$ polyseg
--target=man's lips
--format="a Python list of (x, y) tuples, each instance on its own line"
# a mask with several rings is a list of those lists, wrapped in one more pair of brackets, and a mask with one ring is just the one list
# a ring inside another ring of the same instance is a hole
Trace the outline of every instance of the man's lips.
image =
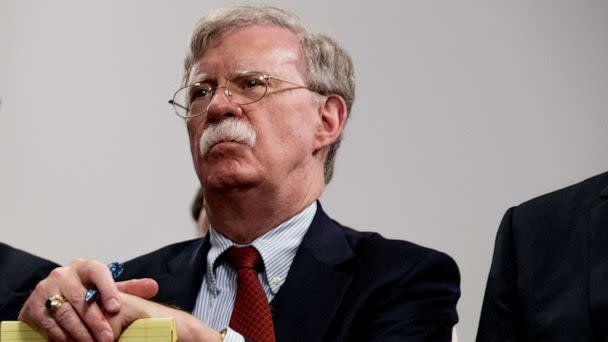
[(238, 145), (245, 145), (244, 143), (234, 140), (227, 140), (225, 141), (220, 141), (214, 144), (210, 147), (208, 151), (210, 152), (212, 150), (217, 147), (223, 146)]

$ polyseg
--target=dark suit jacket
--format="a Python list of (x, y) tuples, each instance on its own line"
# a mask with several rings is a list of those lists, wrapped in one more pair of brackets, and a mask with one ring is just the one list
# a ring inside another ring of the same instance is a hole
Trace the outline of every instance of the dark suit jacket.
[[(445, 254), (402, 241), (388, 240), (375, 233), (362, 233), (342, 226), (329, 218), (319, 206), (314, 219), (297, 252), (285, 283), (271, 302), (277, 341), (450, 341), (452, 327), (457, 321), (456, 304), (460, 294), (458, 269), (454, 261)], [(154, 300), (161, 303), (175, 305), (187, 311), (192, 311), (206, 268), (206, 256), (209, 249), (209, 239), (188, 241), (172, 245), (127, 262), (122, 279), (152, 277), (158, 281), (161, 290)]]
[(46, 277), (50, 271), (59, 265), (52, 262), (27, 253), (0, 242), (0, 321), (5, 320), (16, 320), (23, 304), (38, 282)]
[(477, 341), (608, 341), (608, 173), (604, 173), (567, 188), (542, 196), (508, 210), (498, 230), (493, 259), (482, 308)]

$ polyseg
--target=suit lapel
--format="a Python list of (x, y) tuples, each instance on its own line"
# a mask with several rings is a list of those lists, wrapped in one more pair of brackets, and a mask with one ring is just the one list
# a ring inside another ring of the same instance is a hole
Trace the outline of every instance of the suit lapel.
[(590, 243), (590, 266), (589, 289), (589, 299), (592, 328), (597, 339), (603, 341), (608, 337), (608, 326), (605, 321), (608, 316), (608, 186), (603, 189), (600, 195), (600, 202), (591, 210), (590, 223), (591, 236)]
[(210, 246), (209, 237), (200, 240), (200, 243), (193, 244), (182, 250), (176, 255), (169, 258), (166, 265), (167, 272), (158, 276), (157, 280), (159, 284), (160, 291), (154, 300), (161, 303), (173, 305), (178, 307), (185, 311), (191, 312), (193, 310), (196, 300), (206, 268), (206, 256)]
[[(328, 328), (352, 279), (352, 275), (342, 265), (354, 257), (354, 253), (345, 237), (341, 228), (327, 216), (318, 203), (317, 213), (297, 252), (290, 269), (287, 279), (271, 303), (277, 339), (279, 341), (293, 341), (302, 340), (313, 341), (322, 339)], [(154, 301), (161, 303), (176, 306), (189, 313), (193, 310), (206, 268), (206, 257), (210, 247), (209, 237), (194, 243), (167, 257), (165, 267), (153, 277), (158, 281), (160, 290)]]
[(322, 339), (352, 279), (352, 275), (340, 269), (340, 265), (352, 258), (354, 254), (343, 233), (339, 226), (326, 215), (319, 204), (315, 217), (297, 252), (292, 264), (286, 281), (271, 303), (277, 339), (279, 341), (294, 341), (298, 340), (317, 341)]

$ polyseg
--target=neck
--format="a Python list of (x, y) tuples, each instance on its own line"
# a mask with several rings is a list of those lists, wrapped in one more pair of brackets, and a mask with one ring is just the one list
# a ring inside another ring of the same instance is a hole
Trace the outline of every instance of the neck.
[(324, 182), (322, 176), (311, 179), (304, 178), (301, 182), (290, 182), (286, 185), (279, 186), (270, 184), (262, 184), (253, 188), (245, 189), (221, 189), (205, 190), (205, 196), (206, 210), (211, 226), (232, 241), (241, 244), (248, 244), (301, 211), (308, 206), (320, 196), (324, 188)]

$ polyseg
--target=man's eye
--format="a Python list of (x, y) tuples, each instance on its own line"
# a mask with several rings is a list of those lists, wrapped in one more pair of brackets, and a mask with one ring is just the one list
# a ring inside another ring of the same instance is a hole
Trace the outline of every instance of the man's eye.
[(200, 97), (204, 97), (207, 96), (208, 92), (208, 90), (206, 89), (198, 89), (193, 93), (192, 98), (195, 99)]
[(202, 86), (196, 86), (192, 87), (190, 94), (190, 98), (192, 102), (198, 99), (205, 98), (210, 96), (212, 92), (212, 88), (208, 86), (204, 86), (200, 85)]
[(247, 76), (239, 78), (234, 82), (237, 87), (241, 89), (250, 89), (258, 87), (263, 87), (265, 84), (264, 80), (262, 79), (258, 76)]

